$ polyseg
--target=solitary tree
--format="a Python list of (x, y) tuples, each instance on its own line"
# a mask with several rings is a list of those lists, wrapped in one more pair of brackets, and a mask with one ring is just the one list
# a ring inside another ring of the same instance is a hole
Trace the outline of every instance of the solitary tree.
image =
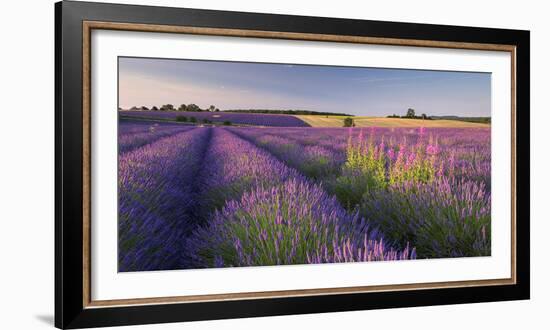
[(215, 112), (219, 112), (220, 110), (221, 109), (217, 108), (216, 107)]
[(351, 117), (347, 117), (344, 119), (344, 123), (343, 127), (352, 127), (354, 126), (354, 122), (352, 118)]
[(178, 111), (187, 111), (187, 105), (183, 104), (182, 104), (178, 107)]
[(208, 111), (213, 112), (215, 111), (216, 107), (214, 105), (210, 105), (210, 108), (209, 106)]
[(408, 118), (415, 118), (416, 114), (415, 116), (415, 110), (411, 108), (410, 107), (407, 111), (406, 116)]
[(424, 119), (424, 120), (428, 118), (426, 114), (424, 113), (421, 114), (422, 119)]

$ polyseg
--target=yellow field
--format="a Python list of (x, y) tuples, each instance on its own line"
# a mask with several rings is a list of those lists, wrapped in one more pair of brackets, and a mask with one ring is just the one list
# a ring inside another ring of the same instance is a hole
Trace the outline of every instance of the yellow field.
[[(490, 127), (489, 124), (467, 122), (452, 120), (433, 120), (411, 119), (377, 117), (355, 116), (353, 119), (356, 127), (369, 127), (373, 126), (382, 127), (454, 127)], [(297, 115), (297, 117), (306, 122), (313, 127), (342, 127), (345, 116), (330, 116), (314, 115)]]

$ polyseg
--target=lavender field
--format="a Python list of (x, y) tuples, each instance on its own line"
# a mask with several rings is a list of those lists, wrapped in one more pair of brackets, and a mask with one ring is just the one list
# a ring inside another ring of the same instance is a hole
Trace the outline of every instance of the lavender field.
[(369, 128), (251, 127), (197, 126), (121, 120), (119, 124), (119, 271), (130, 271), (320, 263), (386, 261), (413, 259), (487, 256), (491, 253), (491, 165), (490, 128)]

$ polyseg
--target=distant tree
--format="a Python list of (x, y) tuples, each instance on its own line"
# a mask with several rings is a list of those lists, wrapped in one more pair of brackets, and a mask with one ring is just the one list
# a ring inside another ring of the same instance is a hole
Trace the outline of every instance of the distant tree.
[(414, 118), (416, 117), (415, 112), (415, 110), (411, 108), (410, 107), (407, 111), (406, 116), (408, 118)]
[(190, 117), (190, 120), (189, 121), (193, 123), (196, 123), (197, 121), (198, 120), (194, 117)]
[(176, 121), (181, 122), (187, 122), (187, 118), (188, 117), (179, 115), (177, 116), (176, 117)]
[(425, 113), (422, 113), (421, 115), (422, 119), (426, 120), (428, 117)]
[(187, 105), (183, 104), (182, 104), (178, 107), (178, 111), (187, 111)]
[(227, 126), (231, 126), (232, 125), (231, 121), (225, 121), (224, 120), (223, 125)]
[(130, 109), (131, 111), (135, 111), (140, 110), (138, 107), (134, 106), (133, 105)]
[(192, 103), (187, 105), (187, 111), (195, 112), (199, 112), (201, 111), (200, 107), (195, 104)]
[(151, 108), (151, 111), (159, 111), (158, 107), (154, 106)]
[(121, 110), (123, 109), (120, 107), (118, 107), (119, 112)]
[(215, 112), (219, 112), (220, 110), (221, 109), (217, 108), (216, 107)]
[(149, 108), (146, 106), (142, 106), (138, 109), (144, 111), (149, 111)]
[(208, 109), (208, 111), (213, 112), (215, 111), (216, 107), (214, 105), (210, 105)]
[(174, 110), (174, 106), (171, 104), (167, 104), (163, 105), (160, 109), (162, 111), (172, 111)]
[(352, 118), (350, 117), (346, 117), (344, 120), (343, 128), (344, 127), (354, 127), (354, 122)]

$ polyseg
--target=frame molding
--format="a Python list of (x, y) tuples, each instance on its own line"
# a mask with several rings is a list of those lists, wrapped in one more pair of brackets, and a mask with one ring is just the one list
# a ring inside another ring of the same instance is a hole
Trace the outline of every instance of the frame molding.
[[(113, 30), (139, 32), (147, 32), (204, 35), (236, 37), (273, 38), (288, 40), (297, 40), (389, 45), (400, 46), (429, 47), (497, 51), (509, 52), (511, 56), (511, 81), (515, 82), (515, 58), (516, 46), (510, 45), (434, 41), (430, 40), (408, 40), (388, 38), (355, 37), (335, 35), (320, 35), (286, 32), (213, 28), (200, 28), (187, 26), (157, 25), (92, 21), (83, 21), (83, 181), (84, 192), (83, 197), (83, 303), (85, 308), (111, 306), (198, 302), (228, 300), (307, 296), (326, 294), (379, 292), (437, 288), (452, 288), (491, 285), (512, 285), (516, 283), (515, 234), (515, 215), (513, 205), (515, 198), (514, 182), (515, 178), (514, 161), (512, 156), (512, 208), (511, 277), (501, 279), (439, 282), (416, 284), (384, 285), (313, 289), (217, 294), (165, 297), (107, 300), (95, 301), (91, 299), (91, 197), (91, 177), (90, 173), (91, 153), (91, 36), (92, 30)], [(515, 124), (515, 84), (513, 83), (511, 96), (512, 130)], [(512, 137), (512, 150), (515, 150), (515, 137)]]
[[(56, 311), (56, 326), (62, 328), (149, 323), (335, 311), (520, 299), (529, 299), (529, 47), (529, 32), (430, 25), (230, 12), (174, 8), (118, 5), (64, 1), (56, 4)], [(94, 29), (173, 33), (373, 44), (505, 51), (511, 53), (512, 63), (512, 202), (512, 277), (508, 279), (446, 282), (417, 284), (278, 291), (211, 295), (91, 301), (90, 257), (91, 185), (90, 167), (91, 159), (91, 33)], [(516, 221), (521, 216), (521, 227)], [(517, 136), (517, 127), (523, 135)], [(521, 189), (520, 200), (516, 196)], [(81, 169), (74, 167), (80, 163)]]

